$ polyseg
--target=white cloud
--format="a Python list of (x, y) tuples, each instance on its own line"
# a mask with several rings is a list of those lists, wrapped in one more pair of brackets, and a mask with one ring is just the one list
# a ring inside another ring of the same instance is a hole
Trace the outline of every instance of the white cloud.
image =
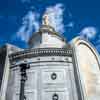
[(90, 27), (92, 26), (88, 27), (85, 27), (80, 33), (80, 35), (89, 39), (91, 39), (95, 37), (97, 33), (97, 29), (94, 27)]
[[(21, 40), (26, 42), (29, 40), (30, 34), (31, 36), (34, 28), (35, 30), (33, 31), (38, 31), (39, 27), (40, 22), (39, 24), (39, 18), (41, 17), (43, 16), (41, 16), (36, 12), (32, 11), (28, 11), (28, 12), (23, 18), (21, 27), (20, 27), (16, 33), (16, 34), (13, 39), (16, 38), (21, 39)], [(64, 31), (63, 15), (64, 9), (62, 4), (56, 4), (55, 6), (51, 6), (47, 7), (45, 11), (44, 10), (44, 14), (47, 13), (49, 18), (49, 24), (53, 27), (54, 27), (56, 31), (60, 33), (64, 33), (65, 29)], [(70, 25), (72, 25), (71, 23)]]
[(60, 4), (57, 4), (54, 6), (47, 7), (45, 13), (43, 14), (48, 14), (48, 18), (49, 22), (48, 22), (50, 26), (54, 27), (57, 32), (64, 33), (65, 30), (64, 29), (63, 16), (64, 10), (63, 5), (59, 3)]
[[(96, 44), (94, 44), (98, 52), (100, 53), (100, 36), (99, 34), (97, 38), (97, 36), (98, 32), (97, 28), (93, 27), (87, 27), (83, 29), (79, 34), (84, 37), (88, 39), (95, 39), (95, 43)], [(96, 37), (96, 38), (95, 38), (95, 37)]]
[(15, 37), (19, 38), (24, 41), (27, 42), (29, 38), (33, 31), (34, 28), (36, 32), (39, 28), (39, 21), (38, 23), (39, 14), (35, 12), (31, 11), (29, 11), (23, 18), (22, 26), (20, 27), (17, 33), (17, 36)]

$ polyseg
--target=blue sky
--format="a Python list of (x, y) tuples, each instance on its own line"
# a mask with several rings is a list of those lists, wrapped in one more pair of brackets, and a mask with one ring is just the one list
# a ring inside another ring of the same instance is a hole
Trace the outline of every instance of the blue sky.
[[(81, 36), (88, 37), (89, 41), (91, 41), (95, 47), (96, 47), (100, 54), (100, 1), (98, 0), (56, 0), (0, 0), (0, 45), (4, 45), (6, 43), (10, 43), (18, 46), (22, 48), (26, 48), (27, 46), (27, 42), (29, 38), (39, 27), (40, 24), (41, 26), (41, 21), (43, 14), (50, 11), (50, 9), (53, 13), (55, 18), (56, 15), (58, 16), (57, 19), (54, 19), (54, 22), (52, 22), (52, 24), (57, 30), (59, 32), (65, 36), (68, 41), (79, 35)], [(57, 12), (53, 12), (55, 11), (56, 8), (57, 10)], [(55, 21), (56, 25), (54, 24)], [(60, 24), (60, 28), (59, 26)]]

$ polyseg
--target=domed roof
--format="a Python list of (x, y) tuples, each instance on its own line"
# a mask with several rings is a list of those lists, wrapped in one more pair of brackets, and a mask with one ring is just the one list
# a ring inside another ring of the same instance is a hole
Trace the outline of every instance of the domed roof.
[[(44, 48), (46, 46), (47, 48), (48, 46), (53, 47), (52, 46), (56, 45), (57, 46), (58, 44), (58, 48), (60, 44), (63, 44), (61, 45), (66, 44), (66, 40), (63, 35), (55, 31), (55, 29), (50, 25), (48, 24), (51, 22), (48, 22), (48, 18), (47, 15), (44, 15), (43, 17), (42, 24), (38, 32), (34, 33), (33, 34), (30, 38), (28, 43), (29, 45), (29, 47), (39, 47), (43, 42), (44, 41), (45, 41), (45, 45)], [(47, 45), (48, 45), (47, 47), (46, 44)]]

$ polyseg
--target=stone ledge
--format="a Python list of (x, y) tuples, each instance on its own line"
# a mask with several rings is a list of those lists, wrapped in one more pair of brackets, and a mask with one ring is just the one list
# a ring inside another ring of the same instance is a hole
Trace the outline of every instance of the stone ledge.
[(38, 48), (36, 49), (29, 49), (22, 51), (14, 53), (10, 55), (9, 56), (11, 61), (19, 59), (30, 58), (40, 56), (72, 56), (72, 49), (62, 48)]

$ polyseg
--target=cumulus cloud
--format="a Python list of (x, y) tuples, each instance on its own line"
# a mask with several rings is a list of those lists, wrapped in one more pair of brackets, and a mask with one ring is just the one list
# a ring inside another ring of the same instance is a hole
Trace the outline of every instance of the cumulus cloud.
[(33, 28), (36, 32), (39, 28), (39, 21), (38, 23), (39, 14), (35, 12), (31, 11), (29, 11), (23, 18), (22, 26), (20, 27), (17, 33), (17, 36), (16, 37), (21, 39), (23, 41), (27, 42), (29, 38), (33, 31)]
[(79, 34), (83, 37), (87, 38), (88, 39), (94, 39), (95, 41), (95, 43), (94, 44), (98, 52), (100, 53), (100, 35), (98, 35), (98, 31), (97, 28), (93, 27), (85, 27)]
[[(28, 41), (30, 36), (33, 32), (33, 30), (36, 31), (38, 31), (40, 22), (39, 23), (39, 18), (43, 16), (40, 16), (40, 14), (36, 12), (32, 11), (28, 11), (28, 12), (22, 19), (22, 24), (16, 33), (15, 39), (16, 38), (21, 39), (21, 40), (26, 42)], [(60, 33), (64, 33), (65, 29), (64, 31), (63, 15), (64, 9), (63, 5), (59, 3), (60, 4), (55, 4), (57, 5), (47, 7), (43, 14), (44, 16), (44, 14), (48, 14), (49, 25), (53, 27), (54, 27), (55, 30)], [(70, 27), (71, 27), (73, 23), (70, 23)]]
[(64, 9), (63, 5), (59, 3), (60, 4), (57, 4), (54, 6), (47, 7), (45, 13), (43, 13), (48, 15), (48, 20), (49, 20), (48, 24), (53, 27), (54, 27), (57, 32), (64, 33), (64, 29), (63, 16)]
[(80, 35), (86, 38), (91, 39), (95, 37), (97, 33), (97, 29), (94, 27), (90, 27), (92, 26), (88, 27), (85, 27), (80, 33)]

